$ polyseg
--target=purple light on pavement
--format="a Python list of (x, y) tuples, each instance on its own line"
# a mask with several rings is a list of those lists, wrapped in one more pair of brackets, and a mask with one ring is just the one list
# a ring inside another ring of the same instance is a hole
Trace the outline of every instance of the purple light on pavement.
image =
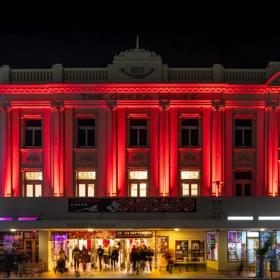
[(0, 217), (0, 221), (10, 221), (14, 219), (11, 217)]
[(18, 217), (18, 220), (21, 221), (36, 221), (37, 219), (37, 217)]

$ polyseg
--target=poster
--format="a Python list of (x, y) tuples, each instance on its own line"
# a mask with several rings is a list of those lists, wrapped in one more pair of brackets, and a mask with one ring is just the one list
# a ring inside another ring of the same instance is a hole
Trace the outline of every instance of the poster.
[(211, 232), (207, 232), (207, 259), (210, 260), (217, 260), (218, 258), (217, 241), (218, 243), (217, 236), (217, 232), (215, 231)]
[(157, 254), (164, 254), (168, 251), (169, 243), (168, 236), (161, 236), (156, 238), (157, 250)]

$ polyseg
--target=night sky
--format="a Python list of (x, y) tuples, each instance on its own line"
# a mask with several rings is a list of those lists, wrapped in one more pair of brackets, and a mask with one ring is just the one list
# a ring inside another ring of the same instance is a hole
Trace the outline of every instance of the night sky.
[(113, 56), (124, 50), (135, 47), (136, 33), (140, 38), (140, 47), (154, 51), (162, 57), (164, 63), (174, 67), (210, 67), (215, 63), (222, 64), (226, 67), (255, 68), (264, 68), (269, 61), (280, 61), (280, 32), (279, 23), (274, 25), (272, 21), (251, 21), (241, 22), (237, 16), (234, 22), (228, 25), (219, 17), (215, 16), (202, 20), (203, 14), (198, 17), (183, 17), (181, 13), (172, 18), (166, 14), (148, 14), (138, 10), (134, 13), (121, 13), (114, 16), (107, 14), (104, 10), (92, 9), (82, 13), (78, 9), (77, 13), (64, 13), (60, 10), (56, 12), (35, 13), (31, 11), (27, 13), (6, 15), (0, 19), (0, 65), (7, 64), (14, 68), (39, 68), (49, 67), (53, 64), (60, 63), (68, 67), (103, 67), (112, 62)]

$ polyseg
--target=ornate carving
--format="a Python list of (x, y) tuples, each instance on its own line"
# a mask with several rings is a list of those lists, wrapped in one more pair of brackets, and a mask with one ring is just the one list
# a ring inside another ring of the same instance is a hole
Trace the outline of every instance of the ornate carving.
[(56, 100), (52, 102), (51, 105), (51, 110), (54, 112), (62, 112), (64, 109), (64, 102), (61, 100)]
[(170, 101), (168, 100), (160, 99), (159, 102), (160, 110), (163, 111), (168, 111), (170, 106)]
[(134, 79), (143, 79), (152, 74), (155, 70), (156, 69), (152, 68), (146, 72), (143, 71), (145, 71), (144, 67), (134, 67), (130, 69), (130, 72), (126, 71), (126, 69), (124, 68), (122, 68), (119, 70), (127, 76)]
[(116, 100), (107, 100), (107, 110), (110, 111), (116, 111), (117, 107), (117, 105)]
[(10, 102), (6, 101), (1, 101), (0, 104), (0, 112), (10, 112), (11, 110), (11, 106)]
[(36, 165), (37, 166), (42, 164), (42, 151), (31, 151), (27, 150), (23, 149), (25, 150), (21, 150), (21, 161), (23, 165), (30, 166)]
[(146, 157), (145, 153), (141, 152), (137, 152), (137, 153), (132, 154), (131, 158), (131, 162), (136, 163), (140, 163), (144, 161), (145, 161)]
[(279, 111), (280, 107), (278, 101), (273, 101), (269, 100), (268, 102), (267, 100), (265, 107), (266, 111)]
[(215, 111), (224, 111), (225, 109), (225, 104), (224, 100), (213, 100), (212, 103), (212, 110)]

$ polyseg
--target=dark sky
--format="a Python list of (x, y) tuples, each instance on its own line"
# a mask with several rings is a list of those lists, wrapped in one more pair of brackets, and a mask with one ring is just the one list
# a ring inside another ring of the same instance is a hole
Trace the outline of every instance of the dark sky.
[(215, 63), (219, 63), (227, 67), (236, 67), (247, 68), (258, 67), (262, 68), (266, 66), (268, 61), (280, 61), (280, 32), (279, 23), (274, 25), (271, 21), (262, 20), (241, 22), (237, 16), (229, 25), (221, 18), (215, 16), (202, 20), (203, 14), (196, 17), (187, 17), (180, 14), (170, 17), (166, 14), (145, 14), (141, 10), (136, 13), (123, 13), (113, 16), (102, 10), (92, 9), (86, 12), (68, 13), (60, 11), (56, 13), (31, 13), (5, 15), (0, 20), (0, 65), (7, 64), (14, 68), (49, 67), (57, 62), (69, 67), (102, 67), (112, 62), (113, 56), (123, 50), (135, 47), (136, 33), (140, 35), (140, 47), (154, 51), (162, 57), (164, 63), (174, 67), (188, 67), (195, 66), (208, 67)]

